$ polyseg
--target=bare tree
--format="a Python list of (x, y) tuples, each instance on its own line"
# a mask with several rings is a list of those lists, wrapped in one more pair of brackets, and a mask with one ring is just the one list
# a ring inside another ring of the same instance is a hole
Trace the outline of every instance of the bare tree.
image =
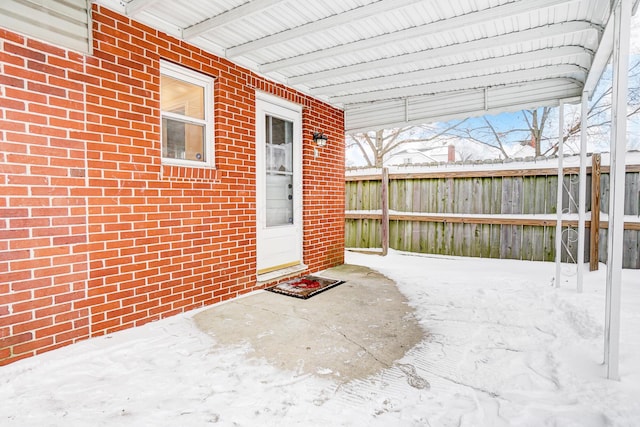
[[(453, 131), (460, 137), (488, 146), (498, 149), (504, 158), (510, 157), (508, 147), (519, 146), (531, 146), (536, 156), (547, 156), (557, 153), (558, 147), (557, 108), (547, 107), (541, 107), (536, 109), (524, 110), (517, 114), (509, 114), (494, 116), (485, 116), (481, 118), (467, 121), (467, 126), (457, 128)], [(605, 76), (601, 81), (589, 104), (587, 112), (588, 133), (591, 139), (596, 138), (603, 144), (607, 144), (610, 133), (612, 84), (610, 76)], [(627, 116), (631, 119), (640, 118), (640, 60), (637, 59), (631, 63), (629, 72), (630, 82)], [(571, 141), (575, 146), (573, 150), (577, 151), (577, 139), (581, 131), (580, 106), (567, 106), (565, 115), (568, 119), (563, 132), (563, 142)]]
[(449, 135), (451, 130), (463, 122), (457, 121), (455, 122), (446, 124), (445, 127), (429, 126), (425, 125), (419, 126), (409, 126), (400, 128), (388, 129), (383, 129), (375, 131), (359, 133), (347, 135), (347, 149), (354, 147), (358, 150), (364, 159), (367, 166), (376, 167), (382, 167), (387, 156), (395, 151), (401, 146), (409, 143), (442, 141)]
[[(599, 139), (608, 145), (608, 139), (610, 135), (611, 117), (612, 87), (612, 81), (610, 77), (606, 76), (601, 81), (599, 86), (592, 97), (587, 112), (588, 133), (591, 138)], [(637, 120), (640, 116), (640, 59), (636, 59), (630, 63), (629, 76), (629, 85), (627, 105), (627, 118), (630, 120)], [(579, 109), (575, 107), (575, 111), (569, 121), (569, 123), (564, 132), (564, 141), (578, 140), (581, 130), (581, 122)], [(554, 145), (557, 147), (557, 138)]]
[(467, 127), (460, 127), (454, 131), (459, 137), (498, 150), (503, 158), (510, 158), (507, 148), (516, 144), (523, 145), (540, 146), (539, 140), (543, 137), (543, 132), (548, 112), (546, 111), (538, 112), (538, 110), (527, 110), (522, 112), (519, 116), (510, 114), (507, 121), (504, 120), (504, 116), (484, 116), (480, 118), (468, 121)]

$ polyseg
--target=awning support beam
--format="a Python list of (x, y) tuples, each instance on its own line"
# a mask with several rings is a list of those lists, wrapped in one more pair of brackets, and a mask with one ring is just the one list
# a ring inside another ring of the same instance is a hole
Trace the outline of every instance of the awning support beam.
[(557, 154), (558, 158), (557, 191), (556, 214), (557, 212), (555, 243), (556, 254), (555, 258), (556, 264), (555, 285), (556, 289), (560, 287), (561, 277), (562, 234), (563, 199), (564, 184), (563, 183), (564, 176), (563, 163), (564, 158), (563, 147), (564, 146), (563, 141), (564, 135), (563, 131), (564, 127), (564, 103), (561, 99), (558, 109), (558, 129), (558, 149)]
[(579, 191), (578, 216), (578, 243), (577, 266), (577, 293), (583, 292), (584, 268), (585, 236), (586, 204), (586, 178), (587, 146), (587, 128), (588, 104), (590, 95), (589, 92), (584, 91), (582, 95), (581, 102), (580, 147)]
[(604, 361), (608, 379), (619, 380), (619, 348), (620, 326), (621, 285), (622, 275), (625, 171), (626, 137), (626, 126), (630, 30), (630, 22), (632, 11), (632, 0), (620, 0), (614, 8), (613, 57), (612, 125), (610, 179), (610, 192), (606, 291), (605, 324), (605, 342)]

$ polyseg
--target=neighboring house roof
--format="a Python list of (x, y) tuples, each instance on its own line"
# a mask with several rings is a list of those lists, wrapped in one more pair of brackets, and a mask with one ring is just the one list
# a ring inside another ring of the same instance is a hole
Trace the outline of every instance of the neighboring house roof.
[[(392, 154), (384, 163), (388, 165), (397, 165), (410, 163), (417, 164), (423, 163), (446, 162), (449, 160), (449, 150), (448, 146), (442, 146), (440, 147), (436, 147), (424, 149), (405, 149)], [(411, 161), (407, 161), (409, 158)]]
[(325, 0), (321, 2), (298, 2), (283, 0), (96, 0), (133, 18), (249, 68), (263, 75), (345, 109), (347, 132), (393, 127), (405, 123), (426, 123), (476, 115), (558, 104), (560, 99), (577, 101), (585, 88), (594, 88), (610, 57), (613, 37), (610, 0), (477, 0), (472, 2), (465, 0)]

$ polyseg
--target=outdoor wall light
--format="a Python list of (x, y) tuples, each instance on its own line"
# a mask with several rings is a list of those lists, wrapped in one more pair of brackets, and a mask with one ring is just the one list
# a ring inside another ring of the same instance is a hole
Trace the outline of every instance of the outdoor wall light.
[(314, 142), (319, 146), (321, 147), (326, 146), (328, 139), (323, 133), (319, 132), (314, 132), (313, 137)]

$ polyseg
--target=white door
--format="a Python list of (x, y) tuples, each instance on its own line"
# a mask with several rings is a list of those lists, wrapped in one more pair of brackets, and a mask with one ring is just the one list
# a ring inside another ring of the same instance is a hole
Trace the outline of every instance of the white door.
[(302, 148), (301, 107), (278, 98), (258, 93), (256, 104), (257, 182), (257, 273), (262, 274), (302, 264)]

